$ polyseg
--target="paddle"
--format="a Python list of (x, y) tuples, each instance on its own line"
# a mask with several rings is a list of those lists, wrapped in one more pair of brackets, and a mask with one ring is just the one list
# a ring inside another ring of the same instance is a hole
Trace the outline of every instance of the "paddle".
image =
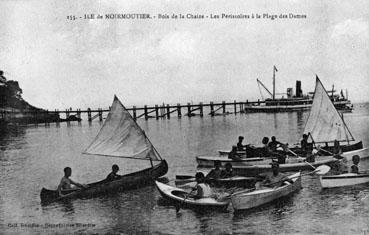
[(176, 204), (176, 212), (177, 214), (182, 206), (183, 208), (183, 204), (184, 204), (186, 199), (190, 196), (192, 192), (196, 190), (196, 187), (194, 188), (185, 196), (183, 200), (180, 204)]

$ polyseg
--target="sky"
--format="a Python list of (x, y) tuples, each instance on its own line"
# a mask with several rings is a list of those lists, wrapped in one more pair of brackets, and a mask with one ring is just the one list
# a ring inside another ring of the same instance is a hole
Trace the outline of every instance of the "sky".
[[(295, 87), (295, 80), (301, 80), (303, 92), (314, 91), (316, 73), (327, 89), (331, 89), (333, 83), (336, 89), (347, 89), (350, 99), (354, 102), (369, 101), (369, 9), (366, 1), (314, 1), (282, 0), (268, 1), (264, 0), (208, 1), (191, 0), (185, 1), (148, 0), (122, 1), (69, 1), (65, 0), (45, 1), (20, 1), (0, 0), (0, 68), (8, 80), (17, 80), (23, 90), (23, 98), (33, 105), (46, 109), (85, 108), (109, 107), (115, 93), (126, 106), (168, 103), (172, 104), (194, 102), (257, 100), (262, 98), (255, 78), (259, 79), (272, 91), (273, 66), (277, 66), (276, 79), (276, 92), (283, 93), (289, 87)], [(121, 19), (67, 20), (68, 15), (82, 16), (89, 13), (98, 14), (147, 13), (153, 16), (160, 14), (192, 14), (196, 15), (227, 14), (264, 15), (296, 14), (307, 15), (305, 19), (176, 19), (125, 20)], [(264, 99), (267, 94), (263, 92)]]

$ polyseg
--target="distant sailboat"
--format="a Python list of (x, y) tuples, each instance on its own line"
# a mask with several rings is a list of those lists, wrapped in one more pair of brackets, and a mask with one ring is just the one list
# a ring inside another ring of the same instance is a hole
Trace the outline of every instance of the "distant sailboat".
[[(54, 201), (67, 198), (84, 197), (103, 193), (126, 190), (134, 188), (138, 188), (153, 183), (158, 178), (166, 174), (168, 170), (167, 162), (163, 160), (143, 131), (133, 119), (130, 114), (116, 96), (115, 97), (109, 113), (103, 125), (98, 134), (83, 154), (89, 154), (109, 157), (130, 158), (150, 161), (152, 167), (143, 170), (125, 175), (118, 179), (110, 182), (104, 180), (94, 183), (88, 184), (89, 188), (76, 190), (60, 197), (56, 190), (50, 190), (43, 188), (41, 192), (41, 201)], [(156, 166), (152, 162), (160, 162)]]
[[(342, 117), (337, 110), (330, 99), (325, 89), (317, 75), (316, 78), (316, 86), (315, 88), (313, 102), (308, 119), (305, 125), (304, 133), (309, 134), (315, 143), (332, 143), (336, 140), (340, 142), (347, 142), (347, 145), (341, 145), (342, 151), (345, 152), (364, 148), (363, 147), (362, 140), (353, 144), (350, 144), (350, 141), (355, 141), (353, 136)], [(327, 151), (332, 150), (333, 147), (325, 147)]]

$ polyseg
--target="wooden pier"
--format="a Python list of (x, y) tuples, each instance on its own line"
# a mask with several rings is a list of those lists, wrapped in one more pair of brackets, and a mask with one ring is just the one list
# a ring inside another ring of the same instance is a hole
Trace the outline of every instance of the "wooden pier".
[[(179, 104), (174, 105), (166, 104), (150, 106), (146, 105), (139, 107), (134, 106), (127, 109), (135, 120), (142, 118), (146, 120), (151, 119), (169, 119), (172, 117), (182, 118), (184, 116), (191, 118), (191, 117), (196, 116), (204, 117), (205, 115), (212, 116), (228, 115), (231, 114), (244, 113), (246, 105), (259, 105), (265, 102), (259, 100), (250, 102), (247, 100), (243, 102), (237, 102), (236, 100), (232, 102), (227, 102), (223, 101), (219, 103), (214, 102), (206, 103), (201, 102), (197, 104), (190, 103), (184, 104)], [(83, 113), (87, 116), (87, 121), (91, 122), (96, 119), (103, 121), (103, 114), (109, 112), (110, 107), (105, 109), (101, 108), (94, 109), (88, 108), (85, 110), (71, 108), (63, 110), (57, 110), (52, 111), (46, 110), (29, 112), (22, 110), (0, 110), (0, 120), (17, 120), (13, 117), (18, 117), (22, 116), (27, 117), (28, 123), (39, 123), (60, 122), (64, 121), (68, 122), (73, 121), (81, 122)], [(47, 120), (49, 115), (61, 117), (56, 120)]]

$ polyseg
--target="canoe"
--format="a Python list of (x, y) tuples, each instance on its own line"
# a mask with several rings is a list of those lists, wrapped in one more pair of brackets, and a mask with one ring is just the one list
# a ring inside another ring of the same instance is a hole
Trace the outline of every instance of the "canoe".
[(206, 198), (196, 199), (188, 197), (186, 198), (188, 194), (185, 190), (167, 185), (156, 181), (156, 185), (158, 190), (163, 198), (174, 204), (179, 205), (182, 207), (184, 207), (196, 209), (216, 209), (223, 210), (227, 209), (228, 206), (230, 202), (229, 200), (223, 201), (219, 201), (213, 198)]
[(321, 176), (319, 177), (322, 188), (331, 188), (349, 186), (357, 185), (362, 184), (369, 183), (369, 174), (344, 173), (346, 174), (335, 175), (325, 176)]
[[(341, 145), (340, 146), (340, 147), (343, 153), (358, 150), (363, 149), (363, 145), (362, 141), (360, 141), (353, 144)], [(324, 150), (331, 152), (335, 151), (334, 150), (334, 146), (322, 146), (321, 148)], [(301, 154), (302, 152), (301, 148), (299, 147), (294, 147), (290, 148), (292, 151), (298, 154)], [(322, 151), (320, 152), (324, 154), (324, 151)], [(326, 152), (325, 154), (327, 154)]]
[[(228, 155), (231, 151), (232, 150), (228, 150), (220, 149), (222, 150), (218, 150), (219, 155), (222, 155), (220, 156), (224, 155), (228, 156)], [(246, 155), (246, 151), (245, 150), (243, 151), (237, 151), (236, 153), (239, 155)]]
[[(225, 188), (234, 187), (245, 187), (243, 188), (253, 187), (255, 184), (257, 179), (254, 177), (234, 176), (233, 177), (218, 179), (209, 179), (209, 182), (212, 186), (217, 187), (227, 187)], [(196, 185), (195, 179), (196, 178), (192, 177), (191, 178), (183, 179), (177, 179), (176, 177), (175, 183), (177, 187), (192, 187)]]
[(66, 199), (79, 198), (92, 197), (97, 195), (138, 188), (148, 185), (153, 184), (156, 179), (166, 174), (168, 170), (168, 166), (166, 161), (162, 160), (159, 164), (149, 168), (136, 172), (124, 175), (120, 178), (111, 182), (104, 180), (97, 182), (88, 184), (88, 188), (78, 190), (74, 190), (70, 192), (66, 192), (63, 196), (59, 196), (58, 190), (53, 190), (42, 188), (40, 196), (42, 203), (49, 203)]
[(226, 163), (231, 163), (233, 167), (234, 166), (239, 166), (252, 165), (256, 163), (254, 162), (259, 162), (264, 160), (264, 158), (258, 158), (260, 157), (254, 158), (244, 158), (238, 161), (233, 160), (225, 157), (217, 156), (197, 156), (196, 159), (197, 162), (199, 167), (214, 167), (214, 162), (216, 161), (220, 161), (222, 166), (224, 167)]
[(235, 210), (244, 210), (256, 207), (271, 202), (275, 200), (289, 195), (301, 189), (301, 176), (300, 172), (294, 174), (289, 176), (294, 182), (293, 184), (287, 183), (281, 187), (256, 190), (252, 191), (248, 190), (237, 192), (231, 195), (231, 199), (232, 205)]
[(367, 147), (368, 148), (364, 148), (357, 150), (351, 151), (342, 153), (341, 156), (346, 158), (349, 161), (351, 161), (353, 156), (356, 155), (357, 155), (361, 158), (359, 159), (364, 159), (369, 158), (369, 148)]
[[(331, 156), (321, 156), (323, 157), (319, 157), (316, 161), (312, 163), (300, 162), (291, 163), (279, 164), (279, 168), (280, 172), (293, 172), (305, 170), (312, 170), (314, 166), (315, 168), (321, 165), (328, 165), (338, 160), (336, 159)], [(262, 173), (269, 172), (271, 171), (271, 166), (268, 162), (263, 164), (257, 164), (249, 166), (237, 166), (233, 167), (233, 171), (235, 175), (246, 176), (254, 176), (258, 175)]]

